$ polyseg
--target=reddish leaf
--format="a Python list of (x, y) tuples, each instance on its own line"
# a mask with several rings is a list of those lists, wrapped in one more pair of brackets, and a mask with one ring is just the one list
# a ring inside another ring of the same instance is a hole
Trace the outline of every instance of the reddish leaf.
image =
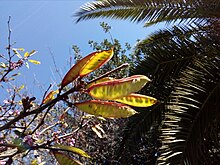
[(64, 87), (76, 79), (79, 75), (79, 73), (82, 68), (90, 59), (92, 57), (97, 53), (95, 52), (92, 53), (86, 56), (76, 63), (67, 73), (64, 77), (61, 84), (61, 87)]
[(98, 52), (96, 52), (90, 60), (84, 65), (80, 71), (80, 77), (83, 77), (87, 75), (95, 70), (99, 68), (106, 63), (112, 58), (114, 52), (113, 48), (109, 50), (105, 50)]
[(56, 97), (54, 95), (58, 93), (60, 91), (57, 90), (55, 91), (53, 91), (49, 92), (43, 101), (44, 104), (54, 99)]
[(92, 85), (87, 91), (93, 97), (97, 99), (112, 100), (123, 97), (135, 92), (139, 91), (146, 83), (150, 81), (150, 79), (143, 75), (136, 75), (126, 78), (113, 80), (100, 83)]

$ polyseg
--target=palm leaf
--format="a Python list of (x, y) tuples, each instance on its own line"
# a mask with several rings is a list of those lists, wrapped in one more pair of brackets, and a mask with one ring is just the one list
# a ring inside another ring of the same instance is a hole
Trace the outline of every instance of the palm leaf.
[[(162, 153), (159, 159), (162, 164), (203, 164), (205, 161), (205, 164), (213, 164), (210, 158), (204, 153), (211, 149), (204, 145), (207, 138), (204, 136), (210, 125), (213, 121), (219, 118), (219, 112), (220, 98), (217, 94), (220, 88), (219, 81), (220, 76), (219, 71), (220, 61), (213, 62), (212, 60), (208, 61), (205, 57), (201, 59), (194, 59), (192, 65), (188, 66), (182, 73), (176, 84), (174, 89), (170, 96), (170, 100), (167, 105), (167, 111), (165, 115), (164, 124), (162, 131), (161, 138), (164, 144), (161, 149)], [(213, 59), (217, 57), (216, 55)]]
[[(213, 82), (217, 82), (219, 75), (219, 70), (218, 72), (219, 63), (212, 64), (215, 58), (218, 59), (216, 56), (219, 51), (219, 45), (214, 42), (217, 42), (208, 37), (204, 30), (188, 31), (188, 33), (182, 29), (176, 27), (172, 30), (161, 31), (151, 36), (143, 42), (139, 43), (137, 53), (144, 53), (145, 59), (141, 62), (138, 65), (132, 72), (132, 74), (144, 74), (148, 76), (153, 80), (147, 88), (143, 89), (142, 93), (154, 96), (158, 99), (163, 101), (161, 105), (159, 113), (158, 112), (158, 108), (152, 108), (147, 114), (146, 112), (138, 114), (133, 118), (130, 119), (124, 133), (123, 139), (119, 151), (122, 154), (121, 157), (129, 157), (122, 153), (134, 153), (132, 150), (137, 150), (135, 143), (136, 142), (140, 141), (141, 136), (147, 133), (152, 125), (156, 122), (158, 122), (158, 118), (162, 118), (161, 114), (165, 113), (165, 122), (167, 121), (168, 126), (164, 125), (165, 129), (162, 129), (162, 140), (166, 142), (170, 142), (169, 146), (166, 144), (164, 149), (162, 150), (163, 154), (161, 158), (162, 162), (171, 162), (176, 164), (176, 161), (183, 160), (179, 158), (184, 156), (181, 147), (186, 147), (185, 151), (189, 150), (186, 145), (185, 141), (183, 139), (173, 138), (173, 136), (179, 133), (179, 137), (187, 136), (186, 131), (188, 128), (187, 122), (192, 121), (196, 114), (195, 111), (187, 111), (183, 108), (189, 109), (191, 108), (198, 109), (205, 100), (197, 99), (198, 96), (202, 96), (208, 91), (213, 89), (213, 85), (208, 84), (210, 79)], [(186, 119), (182, 126), (176, 125), (177, 121), (181, 121)], [(171, 111), (170, 107), (174, 104), (174, 100), (176, 104)], [(185, 76), (180, 78), (180, 73)], [(174, 126), (176, 126), (176, 130), (172, 130)], [(159, 117), (155, 118), (157, 112)], [(185, 83), (184, 85), (180, 85), (179, 83)], [(207, 85), (211, 89), (206, 89)], [(212, 77), (203, 77), (204, 75)], [(168, 98), (171, 100), (167, 103)], [(212, 79), (216, 77), (215, 81)], [(175, 98), (179, 95), (178, 99)], [(199, 90), (202, 93), (198, 93)], [(185, 114), (182, 116), (179, 114)], [(192, 114), (188, 112), (193, 112)]]
[(181, 22), (190, 23), (195, 22), (199, 23), (203, 22), (208, 19), (215, 18), (220, 15), (219, 11), (220, 9), (220, 5), (218, 1), (215, 1), (211, 4), (203, 0), (196, 1), (196, 0), (185, 1), (183, 0), (178, 1), (172, 0), (141, 0), (116, 0), (118, 1), (112, 0), (98, 0), (100, 1), (89, 2), (82, 6), (80, 10), (74, 15), (79, 18), (77, 18), (76, 22), (83, 20), (101, 17), (108, 18), (122, 19), (126, 19), (135, 22), (145, 22), (145, 26), (147, 26), (161, 22), (173, 23), (179, 20)]
[[(121, 159), (128, 159), (127, 153), (134, 153), (138, 150), (137, 145), (141, 139), (142, 135), (147, 134), (154, 124), (160, 125), (162, 115), (165, 111), (165, 104), (172, 90), (174, 81), (178, 77), (178, 73), (186, 67), (191, 61), (195, 54), (192, 54), (194, 47), (192, 46), (186, 47), (190, 44), (192, 45), (195, 43), (189, 39), (191, 35), (183, 35), (184, 31), (176, 27), (176, 28), (172, 30), (168, 30), (160, 31), (152, 35), (147, 39), (137, 45), (136, 50), (137, 52), (142, 53), (146, 58), (141, 62), (133, 69), (132, 68), (131, 74), (144, 74), (152, 78), (153, 81), (145, 88), (141, 92), (141, 93), (152, 96), (158, 99), (161, 102), (153, 107), (138, 109), (140, 113), (130, 118), (126, 127), (123, 133), (123, 139), (118, 148), (118, 153), (120, 153)], [(184, 49), (181, 51), (179, 50)]]
[[(146, 39), (137, 44), (135, 51), (136, 52), (135, 56), (140, 53), (145, 58), (134, 68), (136, 69), (131, 70), (131, 74), (144, 74), (151, 78), (153, 81), (143, 90), (145, 94), (151, 95), (152, 93), (158, 100), (164, 100), (169, 94), (172, 87), (173, 82), (179, 74), (179, 72), (183, 69), (190, 63), (192, 58), (196, 56), (195, 52), (197, 48), (196, 44), (196, 40), (193, 40), (199, 35), (203, 35), (204, 32), (201, 28), (200, 30), (186, 29), (178, 27), (175, 27), (169, 30), (161, 30), (151, 35)], [(157, 91), (153, 93), (154, 89), (152, 88), (156, 88), (160, 89), (160, 92)]]

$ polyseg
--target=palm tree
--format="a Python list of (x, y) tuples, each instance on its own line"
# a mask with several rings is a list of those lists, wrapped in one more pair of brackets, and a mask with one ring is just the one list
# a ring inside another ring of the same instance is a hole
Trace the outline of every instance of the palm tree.
[(220, 107), (220, 43), (219, 39), (220, 35), (220, 0), (215, 0), (211, 2), (208, 0), (109, 0), (101, 0), (85, 4), (76, 15), (78, 17), (77, 21), (99, 17), (122, 19), (126, 19), (135, 22), (144, 22), (144, 27), (161, 22), (165, 22), (169, 24), (176, 23), (171, 29), (157, 31), (136, 45), (135, 53), (144, 55), (144, 58), (133, 70), (130, 74), (144, 74), (152, 78), (152, 82), (141, 92), (156, 97), (160, 102), (156, 105), (146, 109), (139, 109), (140, 113), (129, 120), (127, 127), (123, 133), (123, 140), (121, 141), (119, 149), (121, 162), (129, 163), (131, 155), (137, 152), (137, 144), (151, 131), (157, 129), (162, 143), (160, 150), (161, 154), (158, 161), (161, 164), (217, 164), (219, 160), (220, 146), (219, 141), (220, 115), (219, 111)]

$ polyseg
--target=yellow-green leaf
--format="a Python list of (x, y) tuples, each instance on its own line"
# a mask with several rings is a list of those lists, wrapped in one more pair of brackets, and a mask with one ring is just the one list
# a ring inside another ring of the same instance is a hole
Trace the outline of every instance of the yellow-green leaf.
[(95, 84), (97, 84), (103, 82), (114, 80), (114, 78), (110, 77), (105, 77), (103, 78), (98, 80), (91, 83), (87, 84), (86, 88), (88, 88)]
[(25, 52), (24, 55), (24, 57), (29, 57), (29, 52)]
[(127, 96), (121, 98), (115, 99), (115, 101), (129, 105), (137, 107), (148, 107), (154, 105), (157, 101), (158, 100), (154, 98), (149, 96), (138, 94), (131, 94)]
[(42, 63), (40, 61), (28, 59), (28, 61), (32, 63), (38, 65)]
[(56, 159), (60, 165), (83, 165), (83, 164), (76, 160), (75, 160), (69, 156), (65, 154), (59, 152), (53, 151), (53, 153)]
[(54, 99), (56, 97), (54, 95), (58, 93), (60, 91), (57, 90), (55, 91), (53, 91), (49, 92), (43, 101), (44, 105), (45, 104)]
[(135, 92), (139, 91), (146, 83), (150, 81), (151, 80), (147, 77), (143, 75), (137, 75), (126, 78), (113, 80), (100, 83), (92, 85), (87, 91), (93, 97), (97, 99), (112, 100), (123, 97)]
[(64, 77), (61, 84), (61, 87), (64, 87), (76, 79), (79, 75), (79, 73), (81, 69), (87, 62), (96, 52), (95, 52), (93, 53), (92, 53), (86, 56), (76, 63), (67, 73)]
[(80, 77), (83, 77), (87, 75), (93, 71), (99, 68), (106, 63), (111, 59), (114, 53), (114, 52), (113, 48), (109, 50), (105, 50), (98, 52), (96, 52), (90, 60), (84, 65), (80, 71)]
[(69, 151), (82, 156), (88, 158), (90, 158), (90, 156), (84, 151), (80, 149), (75, 147), (69, 146), (55, 145), (54, 147), (68, 151)]
[(95, 100), (91, 100), (89, 101), (78, 103), (73, 104), (80, 110), (93, 115), (98, 116), (99, 116), (107, 118), (126, 118), (131, 116), (137, 113), (137, 112), (130, 107), (126, 105), (119, 103), (105, 101)]
[(24, 88), (26, 86), (22, 85), (17, 89), (17, 93), (18, 92)]
[(20, 51), (24, 51), (26, 49), (22, 48), (15, 48)]

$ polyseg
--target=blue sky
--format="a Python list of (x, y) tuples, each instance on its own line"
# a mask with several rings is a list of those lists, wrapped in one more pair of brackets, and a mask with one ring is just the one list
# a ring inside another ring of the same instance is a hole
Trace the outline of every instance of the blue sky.
[(7, 39), (8, 33), (7, 25), (8, 17), (11, 16), (12, 41), (17, 43), (13, 47), (22, 47), (29, 51), (35, 49), (39, 52), (32, 58), (41, 61), (41, 65), (30, 65), (30, 69), (24, 68), (20, 71), (22, 75), (21, 75), (16, 83), (19, 85), (21, 84), (25, 84), (28, 91), (34, 95), (41, 93), (52, 83), (62, 81), (56, 73), (51, 73), (55, 70), (50, 52), (52, 52), (57, 65), (63, 76), (67, 70), (67, 61), (72, 53), (71, 48), (74, 43), (79, 46), (84, 56), (92, 51), (88, 44), (88, 40), (101, 41), (105, 38), (111, 38), (103, 32), (99, 25), (100, 22), (104, 21), (113, 27), (112, 28), (111, 32), (114, 38), (118, 39), (123, 43), (127, 42), (134, 46), (137, 39), (141, 39), (157, 29), (153, 26), (149, 28), (143, 28), (141, 24), (132, 23), (128, 21), (124, 21), (105, 19), (96, 19), (85, 21), (75, 24), (73, 15), (84, 3), (88, 2), (87, 0), (49, 1), (26, 0), (26, 1), (19, 0), (15, 1), (11, 0), (0, 0), (0, 54), (6, 54)]

